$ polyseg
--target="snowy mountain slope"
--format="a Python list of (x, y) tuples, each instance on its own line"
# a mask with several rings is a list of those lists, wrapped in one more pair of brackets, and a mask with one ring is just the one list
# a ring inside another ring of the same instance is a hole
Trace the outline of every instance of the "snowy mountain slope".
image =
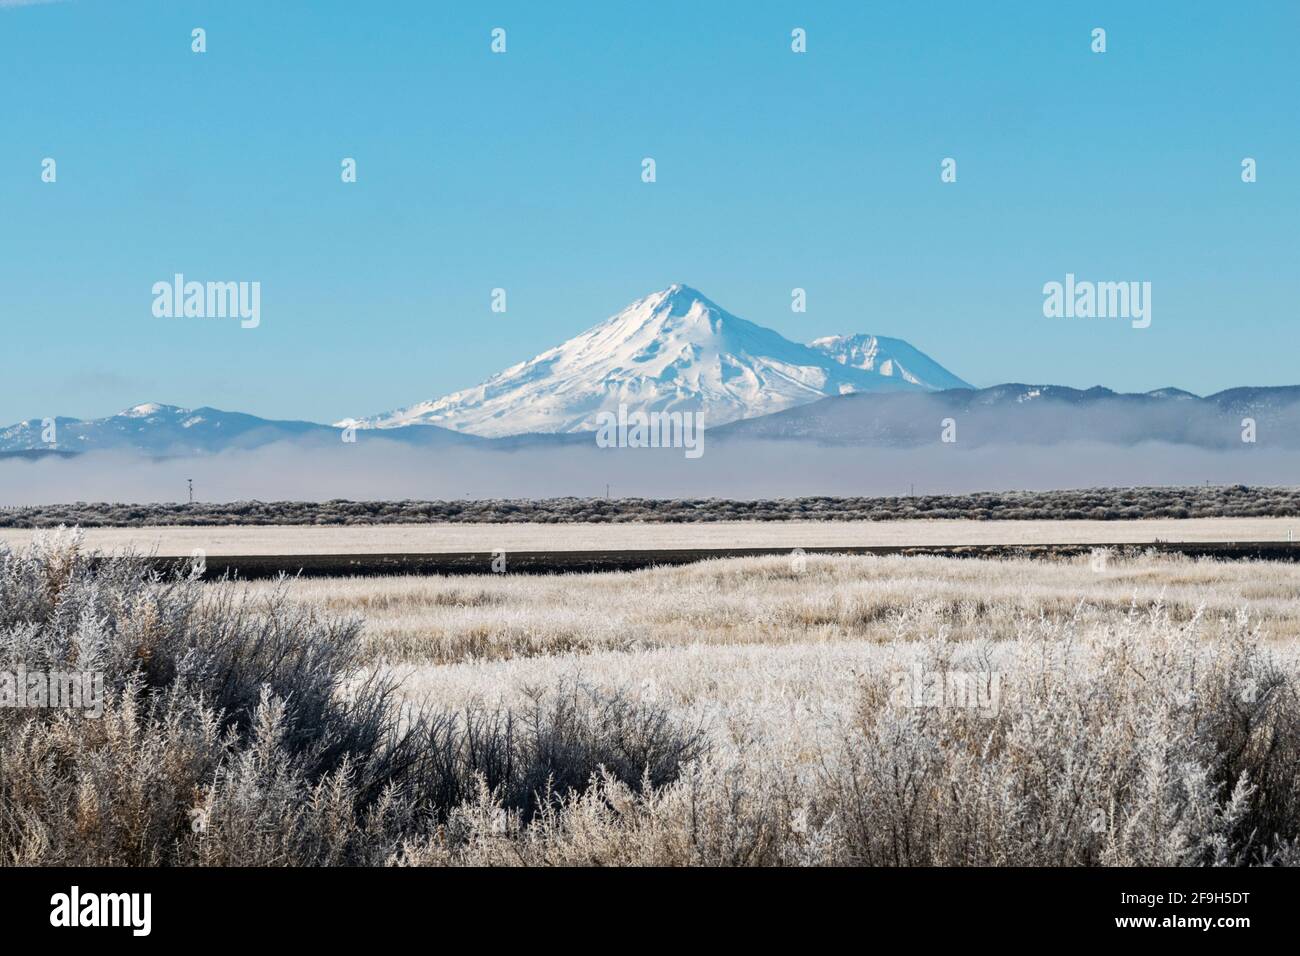
[(692, 288), (676, 285), (638, 300), (610, 318), (553, 349), (503, 371), (476, 387), (391, 413), (329, 425), (300, 421), (277, 421), (206, 407), (191, 409), (155, 404), (138, 405), (99, 420), (56, 419), (57, 441), (48, 442), (39, 418), (0, 429), (0, 455), (26, 455), (121, 449), (156, 456), (202, 454), (281, 443), (338, 445), (341, 426), (357, 424), (357, 441), (389, 441), (426, 446), (466, 445), (510, 451), (591, 443), (597, 413), (625, 404), (633, 411), (701, 411), (712, 440), (809, 441), (826, 444), (905, 447), (933, 443), (942, 418), (958, 419), (961, 446), (1003, 442), (1050, 445), (1075, 438), (1123, 446), (1150, 440), (1239, 449), (1244, 417), (1257, 420), (1261, 444), (1300, 448), (1300, 386), (1234, 388), (1204, 398), (1171, 386), (1140, 394), (1120, 394), (1108, 389), (1010, 383), (975, 390), (903, 340), (867, 335), (831, 336), (803, 345), (729, 313)]
[(877, 373), (887, 377), (896, 377), (923, 388), (938, 390), (957, 388), (971, 388), (969, 384), (956, 376), (905, 341), (894, 338), (863, 334), (822, 337), (809, 343), (810, 348), (820, 351), (847, 366)]
[(690, 287), (678, 284), (640, 299), (612, 317), (555, 348), (509, 368), (477, 386), (390, 413), (359, 420), (361, 427), (392, 428), (416, 423), (433, 424), (480, 436), (578, 432), (595, 429), (597, 413), (626, 404), (630, 410), (703, 412), (706, 426), (763, 415), (837, 394), (922, 390), (937, 387), (929, 382), (961, 381), (902, 341), (864, 336), (858, 338), (891, 345), (887, 365), (856, 367), (828, 351), (792, 342), (775, 332), (732, 315)]
[[(42, 419), (30, 419), (0, 430), (0, 452), (55, 450), (65, 452), (120, 449), (160, 456), (211, 453), (233, 448), (252, 448), (283, 441), (306, 443), (339, 443), (341, 439), (338, 427), (301, 421), (268, 420), (251, 415), (205, 407), (190, 409), (154, 403), (137, 405), (111, 416), (89, 420), (61, 417), (55, 418), (55, 444), (47, 443)], [(424, 444), (443, 442), (462, 444), (476, 440), (439, 428), (408, 429), (384, 437)]]
[(951, 418), (957, 426), (957, 446), (1026, 445), (1045, 447), (1073, 441), (1095, 442), (1099, 445), (1129, 446), (1152, 441), (1249, 453), (1254, 446), (1242, 442), (1242, 417), (1248, 413), (1257, 421), (1261, 446), (1300, 450), (1300, 387), (1232, 389), (1203, 398), (1179, 389), (1165, 388), (1143, 393), (1119, 393), (1100, 386), (1081, 390), (1062, 386), (1008, 383), (988, 388), (832, 397), (753, 420), (739, 421), (711, 431), (711, 442), (787, 441), (849, 446), (916, 447), (938, 444), (943, 421)]
[[(958, 448), (991, 445), (1051, 446), (1072, 440), (1127, 447), (1152, 441), (1249, 453), (1255, 446), (1241, 442), (1244, 416), (1257, 422), (1260, 448), (1300, 450), (1300, 386), (1234, 388), (1203, 398), (1175, 388), (1127, 394), (1100, 387), (1083, 390), (1061, 386), (1008, 383), (984, 389), (919, 390), (835, 395), (762, 416), (709, 429), (709, 445), (754, 442), (808, 442), (823, 445), (902, 448), (935, 445), (944, 419), (953, 417), (958, 427)], [(98, 420), (57, 419), (57, 445), (43, 442), (41, 420), (29, 420), (0, 430), (0, 459), (39, 457), (100, 450), (122, 450), (158, 457), (203, 454), (283, 443), (299, 447), (341, 447), (338, 427), (298, 421), (275, 421), (210, 408), (186, 409), (161, 405), (141, 405)], [(387, 442), (442, 448), (457, 446), (510, 452), (591, 446), (592, 432), (530, 433), (489, 440), (426, 424), (356, 432), (357, 442)]]

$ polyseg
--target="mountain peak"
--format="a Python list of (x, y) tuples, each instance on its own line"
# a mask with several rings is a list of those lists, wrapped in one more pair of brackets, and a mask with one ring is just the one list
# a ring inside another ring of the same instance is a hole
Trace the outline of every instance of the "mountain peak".
[[(667, 343), (679, 338), (700, 342), (722, 333), (729, 321), (740, 322), (697, 290), (683, 284), (675, 283), (665, 289), (643, 296), (583, 335), (590, 335), (589, 352), (616, 351), (632, 343), (639, 343), (638, 348), (647, 349), (655, 342)], [(564, 348), (584, 336), (580, 336), (559, 348)]]
[(683, 283), (674, 283), (654, 296), (658, 297), (665, 303), (677, 307), (690, 305), (697, 301), (702, 302), (706, 305), (716, 308), (718, 307), (697, 289)]
[(897, 378), (924, 388), (940, 390), (971, 387), (968, 383), (954, 375), (904, 340), (867, 334), (825, 336), (809, 342), (809, 347), (825, 354), (846, 366), (876, 373), (889, 378)]
[[(731, 314), (691, 286), (677, 283), (641, 298), (609, 318), (556, 347), (509, 368), (474, 387), (379, 416), (354, 421), (362, 427), (392, 428), (412, 424), (434, 424), (485, 437), (594, 430), (599, 413), (625, 405), (632, 411), (702, 412), (710, 426), (765, 414), (841, 393), (953, 388), (965, 384), (903, 341), (869, 338), (872, 342), (889, 343), (895, 364), (849, 362), (844, 355), (790, 341), (779, 333)], [(950, 380), (958, 385), (933, 385), (931, 379)]]
[(178, 407), (150, 402), (136, 405), (119, 412), (117, 417), (134, 418), (145, 418), (162, 413), (181, 412), (186, 411)]
[(681, 283), (675, 283), (663, 290), (645, 297), (632, 304), (619, 315), (640, 311), (638, 307), (648, 307), (649, 316), (656, 318), (693, 318), (697, 320), (710, 316), (720, 317), (726, 314), (723, 309), (696, 289)]

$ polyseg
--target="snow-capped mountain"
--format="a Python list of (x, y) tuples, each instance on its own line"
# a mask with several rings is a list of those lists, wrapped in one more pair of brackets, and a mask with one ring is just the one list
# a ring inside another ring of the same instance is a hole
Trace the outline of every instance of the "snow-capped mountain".
[(1173, 387), (1142, 393), (1118, 393), (1102, 386), (1082, 389), (1042, 384), (1007, 383), (989, 388), (832, 397), (753, 420), (738, 421), (711, 432), (712, 442), (778, 441), (815, 442), (819, 444), (902, 448), (932, 446), (939, 441), (941, 423), (950, 419), (960, 427), (960, 446), (1025, 445), (1045, 447), (1071, 442), (1091, 442), (1097, 445), (1126, 446), (1155, 442), (1249, 453), (1257, 445), (1242, 441), (1243, 415), (1255, 422), (1261, 442), (1274, 451), (1300, 449), (1300, 386), (1229, 389), (1203, 398)]
[(1241, 450), (1243, 419), (1251, 419), (1272, 448), (1300, 448), (1300, 386), (1235, 388), (1203, 398), (1171, 386), (1140, 394), (1119, 394), (1108, 389), (1010, 383), (976, 390), (903, 340), (867, 335), (829, 336), (804, 345), (731, 314), (690, 287), (676, 285), (643, 298), (585, 332), (470, 389), (392, 413), (329, 425), (300, 421), (280, 421), (207, 407), (190, 409), (150, 403), (91, 421), (71, 418), (31, 419), (0, 430), (0, 456), (35, 456), (119, 449), (158, 457), (196, 455), (282, 443), (350, 448), (351, 440), (442, 447), (461, 445), (508, 452), (589, 444), (600, 411), (701, 411), (713, 442), (792, 441), (880, 447), (913, 447), (935, 443), (939, 421), (960, 420), (962, 447), (1001, 443), (1051, 445), (1074, 439), (1122, 446), (1151, 441)]
[(414, 424), (433, 424), (480, 436), (578, 432), (596, 429), (598, 413), (626, 404), (630, 410), (703, 412), (707, 426), (768, 414), (833, 395), (867, 392), (923, 391), (966, 384), (903, 341), (866, 336), (820, 341), (812, 346), (792, 342), (776, 332), (732, 315), (691, 287), (677, 284), (638, 300), (610, 318), (553, 349), (511, 367), (475, 387), (386, 414), (355, 420), (360, 427), (391, 428)]
[[(1119, 447), (1155, 442), (1249, 453), (1256, 445), (1242, 442), (1243, 418), (1256, 422), (1260, 445), (1275, 451), (1300, 449), (1300, 386), (1233, 388), (1204, 398), (1172, 387), (1144, 393), (1118, 393), (1103, 387), (1081, 389), (1043, 384), (1008, 383), (983, 389), (836, 394), (770, 414), (710, 429), (709, 446), (781, 441), (864, 447), (899, 448), (930, 446), (939, 441), (939, 423), (950, 417), (960, 425), (960, 446), (1017, 445), (1048, 446), (1080, 441)], [(98, 420), (56, 418), (53, 444), (43, 421), (34, 418), (0, 430), (0, 459), (119, 449), (156, 457), (201, 455), (273, 445), (345, 449), (339, 427), (300, 421), (277, 421), (210, 408), (190, 409), (147, 403)], [(539, 433), (489, 439), (425, 424), (355, 432), (356, 441), (513, 453), (592, 445), (591, 432)], [(514, 468), (526, 459), (512, 458)]]
[[(29, 419), (0, 430), (0, 453), (24, 451), (50, 451), (73, 452), (120, 449), (162, 456), (211, 453), (233, 448), (253, 448), (281, 441), (304, 443), (334, 444), (340, 442), (340, 430), (336, 427), (302, 421), (270, 420), (246, 414), (205, 407), (192, 409), (147, 402), (106, 417), (87, 420), (62, 417), (54, 418), (52, 431), (43, 419)], [(384, 436), (427, 445), (441, 441), (461, 444), (477, 440), (438, 428), (404, 430)]]
[(972, 387), (902, 339), (881, 336), (858, 334), (818, 338), (810, 343), (810, 347), (826, 354), (842, 364), (850, 367), (874, 372), (887, 377), (897, 377), (914, 385), (933, 390)]

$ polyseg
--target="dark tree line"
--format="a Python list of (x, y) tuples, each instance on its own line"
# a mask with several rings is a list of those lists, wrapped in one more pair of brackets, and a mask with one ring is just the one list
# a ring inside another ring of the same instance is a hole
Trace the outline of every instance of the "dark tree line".
[(991, 492), (961, 495), (898, 497), (809, 497), (770, 500), (599, 498), (567, 498), (528, 500), (259, 502), (156, 504), (82, 503), (21, 508), (0, 508), (0, 527), (35, 528), (75, 525), (83, 527), (125, 527), (183, 525), (322, 525), (405, 524), (435, 522), (480, 523), (656, 522), (661, 523), (816, 520), (823, 521), (926, 519), (1025, 520), (1238, 517), (1294, 517), (1300, 515), (1300, 489), (1233, 486), (1162, 488), (1115, 488), (1038, 492)]

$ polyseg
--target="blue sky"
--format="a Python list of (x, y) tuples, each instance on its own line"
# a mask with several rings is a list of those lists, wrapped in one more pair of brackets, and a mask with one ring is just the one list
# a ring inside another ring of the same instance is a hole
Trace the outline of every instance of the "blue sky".
[[(798, 340), (854, 330), (903, 337), (975, 385), (1022, 381), (1141, 390), (1173, 384), (1203, 393), (1235, 385), (1300, 383), (1295, 366), (1300, 278), (1299, 3), (825, 2), (503, 3), (79, 0), (30, 5), (0, 2), (0, 316), (6, 353), (0, 369), (0, 423), (49, 415), (99, 416), (145, 400), (326, 421), (387, 410), (469, 386), (586, 328), (643, 294), (682, 280), (733, 312)], [(261, 281), (262, 326), (250, 331), (230, 322), (154, 318), (150, 286), (178, 271), (193, 279)], [(1065, 276), (1152, 282), (1153, 325), (1043, 318), (1041, 287)], [(357, 158), (359, 182), (340, 183), (340, 159)], [(790, 312), (790, 288), (807, 288), (808, 313)], [(491, 288), (508, 289), (509, 312), (489, 311)], [(939, 182), (940, 160), (958, 159), (958, 183)], [(790, 52), (791, 28), (808, 30), (808, 54)], [(1239, 162), (1255, 157), (1260, 181), (1243, 185)], [(489, 32), (507, 29), (508, 53), (492, 55)], [(207, 29), (208, 53), (191, 53), (190, 30)], [(1107, 53), (1090, 52), (1090, 30), (1107, 29)], [(58, 182), (40, 182), (42, 158), (57, 159)], [(657, 159), (658, 182), (640, 182), (644, 156)]]

